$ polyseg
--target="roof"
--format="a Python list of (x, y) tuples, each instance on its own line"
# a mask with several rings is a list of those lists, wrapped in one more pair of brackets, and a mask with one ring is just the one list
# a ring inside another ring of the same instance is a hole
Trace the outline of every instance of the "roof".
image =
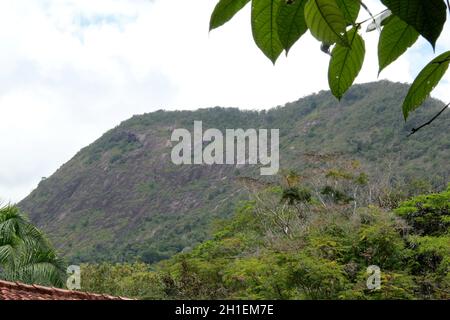
[(18, 282), (11, 282), (0, 280), (0, 300), (129, 300), (131, 299), (100, 294), (95, 294), (84, 292), (67, 290), (51, 287), (46, 287), (38, 285), (30, 285)]

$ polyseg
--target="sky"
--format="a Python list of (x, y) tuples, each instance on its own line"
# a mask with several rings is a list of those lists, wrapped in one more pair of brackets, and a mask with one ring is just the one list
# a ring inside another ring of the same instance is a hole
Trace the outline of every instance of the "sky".
[[(209, 18), (217, 0), (1, 0), (0, 6), (0, 203), (17, 202), (29, 194), (43, 177), (48, 177), (82, 148), (96, 140), (106, 131), (134, 115), (160, 110), (193, 109), (218, 106), (248, 109), (263, 109), (281, 105), (318, 91), (328, 89), (327, 78), (328, 57), (319, 50), (319, 43), (307, 33), (291, 50), (288, 57), (282, 56), (275, 66), (261, 53), (252, 40), (250, 25), (250, 7), (248, 6), (229, 23), (217, 30), (208, 32)], [(355, 83), (371, 82), (381, 78), (410, 83), (424, 65), (433, 58), (433, 49), (422, 39), (402, 57), (378, 77), (377, 48), (378, 35), (376, 31), (365, 35), (367, 52), (364, 67)], [(450, 102), (450, 72), (433, 93), (434, 97)], [(450, 42), (450, 23), (446, 24), (435, 53), (445, 52)], [(369, 0), (365, 2), (375, 13), (381, 9), (379, 1)]]

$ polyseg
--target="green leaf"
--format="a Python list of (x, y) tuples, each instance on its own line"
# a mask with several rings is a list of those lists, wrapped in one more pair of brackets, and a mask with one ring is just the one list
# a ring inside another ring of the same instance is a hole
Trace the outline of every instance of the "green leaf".
[(384, 27), (381, 33), (378, 46), (379, 72), (380, 74), (383, 69), (396, 60), (410, 47), (417, 41), (419, 34), (414, 28), (395, 16), (393, 16), (392, 20)]
[(334, 96), (340, 100), (345, 92), (346, 92), (353, 83), (360, 71), (362, 67), (365, 55), (365, 44), (363, 39), (358, 33), (356, 28), (349, 31), (350, 46), (344, 46), (338, 43), (332, 51), (332, 57), (330, 61), (328, 73), (329, 86)]
[(235, 14), (241, 10), (250, 0), (220, 0), (216, 6), (211, 16), (210, 23), (210, 31), (221, 26), (233, 18)]
[(306, 32), (308, 28), (306, 24), (304, 12), (304, 8), (307, 0), (296, 0), (293, 2), (282, 1), (279, 9), (277, 19), (279, 39), (287, 53), (294, 43)]
[(355, 22), (358, 17), (361, 5), (360, 4), (359, 0), (337, 0), (337, 3), (343, 13), (347, 23), (351, 25), (355, 23)]
[(386, 5), (394, 14), (407, 23), (415, 28), (417, 32), (418, 32), (432, 44), (433, 48), (435, 48), (435, 44), (441, 33), (446, 20), (447, 8), (443, 0), (382, 0), (382, 3)]
[(347, 24), (343, 13), (335, 0), (309, 0), (305, 7), (305, 18), (307, 25), (313, 36), (319, 40), (329, 44), (338, 43), (348, 46), (348, 42), (345, 36), (346, 26)]
[(277, 15), (280, 4), (280, 0), (252, 0), (252, 11), (251, 18), (253, 37), (256, 44), (269, 59), (270, 59), (274, 64), (283, 50), (283, 47), (278, 36)]
[(449, 66), (450, 62), (450, 51), (447, 51), (434, 59), (421, 71), (412, 84), (406, 97), (403, 104), (403, 112), (405, 120), (408, 118), (409, 113), (418, 108), (425, 100), (443, 77)]

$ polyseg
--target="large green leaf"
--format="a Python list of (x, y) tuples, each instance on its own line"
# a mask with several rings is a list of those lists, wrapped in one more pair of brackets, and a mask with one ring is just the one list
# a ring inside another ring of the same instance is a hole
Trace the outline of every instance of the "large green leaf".
[(328, 73), (329, 86), (334, 96), (341, 100), (343, 95), (353, 83), (360, 71), (362, 67), (365, 55), (365, 44), (362, 38), (358, 33), (357, 29), (353, 28), (348, 34), (350, 45), (348, 46), (344, 46), (338, 43), (332, 51), (332, 57), (330, 61)]
[(283, 47), (278, 35), (277, 16), (280, 4), (280, 0), (252, 0), (252, 11), (251, 18), (253, 37), (256, 44), (269, 59), (270, 59), (274, 64), (283, 50)]
[(380, 36), (378, 47), (379, 73), (386, 67), (398, 58), (410, 47), (417, 41), (419, 34), (414, 28), (395, 16), (394, 15), (387, 25), (383, 29)]
[(210, 23), (210, 30), (217, 28), (221, 26), (227, 22), (249, 2), (251, 0), (220, 0), (216, 6), (211, 16)]
[(295, 0), (292, 2), (282, 1), (279, 9), (277, 18), (279, 39), (287, 53), (294, 43), (306, 32), (308, 28), (306, 24), (304, 10), (305, 5), (308, 0)]
[(343, 13), (335, 0), (309, 0), (305, 7), (305, 19), (308, 27), (314, 37), (321, 41), (329, 44), (338, 43), (345, 45), (349, 45), (345, 36), (346, 26), (347, 24)]
[(431, 43), (434, 49), (437, 40), (442, 32), (446, 19), (447, 11), (446, 13), (447, 8), (443, 0), (382, 0), (382, 3), (386, 5), (392, 12), (407, 23), (412, 26), (425, 38)]
[(406, 97), (403, 104), (403, 113), (406, 120), (410, 112), (419, 107), (430, 94), (442, 78), (449, 66), (450, 62), (450, 51), (447, 51), (434, 59), (421, 71), (412, 84)]
[(359, 0), (336, 0), (338, 5), (343, 13), (346, 20), (348, 24), (351, 24), (356, 23), (355, 22), (358, 17), (361, 5)]

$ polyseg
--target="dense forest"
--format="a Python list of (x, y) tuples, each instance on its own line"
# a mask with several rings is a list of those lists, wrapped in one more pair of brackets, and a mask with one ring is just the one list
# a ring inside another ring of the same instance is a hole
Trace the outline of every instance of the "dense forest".
[[(85, 290), (95, 291), (146, 299), (450, 299), (450, 184), (446, 191), (418, 196), (396, 205), (394, 210), (370, 204), (354, 207), (355, 199), (341, 190), (351, 190), (338, 183), (338, 189), (328, 186), (314, 191), (301, 183), (296, 187), (279, 186), (266, 189), (255, 194), (252, 201), (242, 203), (232, 219), (218, 224), (214, 237), (194, 248), (191, 252), (179, 254), (168, 260), (151, 266), (139, 262), (132, 264), (86, 264), (82, 266)], [(366, 284), (368, 265), (377, 265), (381, 270), (381, 289), (369, 290)], [(365, 185), (360, 175), (351, 180), (354, 187)], [(335, 181), (337, 176), (335, 172), (328, 172), (328, 178)], [(350, 176), (341, 171), (339, 176), (347, 180)], [(365, 192), (358, 191), (357, 198), (363, 197)], [(294, 180), (292, 173), (286, 179)]]

